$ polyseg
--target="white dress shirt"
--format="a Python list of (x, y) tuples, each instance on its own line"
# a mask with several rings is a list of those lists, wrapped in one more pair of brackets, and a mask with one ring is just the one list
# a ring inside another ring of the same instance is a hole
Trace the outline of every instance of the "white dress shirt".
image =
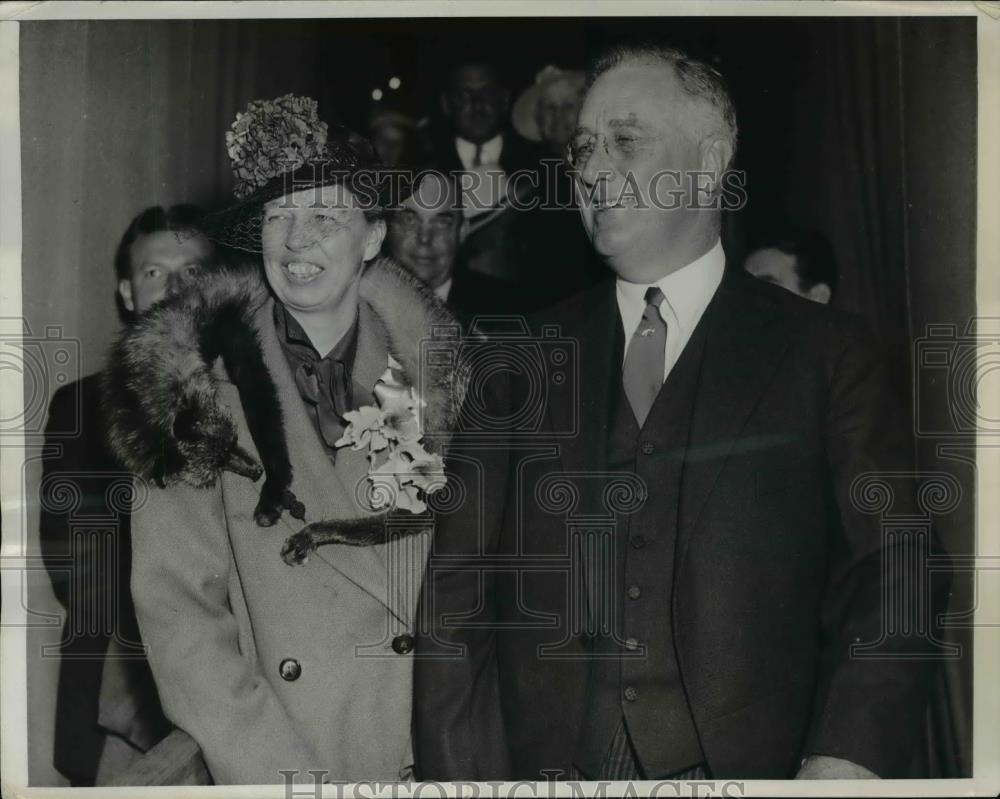
[(626, 350), (646, 308), (645, 293), (653, 285), (659, 286), (665, 299), (660, 305), (660, 313), (667, 326), (663, 380), (665, 380), (678, 359), (721, 282), (725, 266), (725, 255), (719, 240), (700, 258), (662, 278), (654, 284), (637, 284), (618, 279), (616, 294), (626, 338)]
[(433, 289), (436, 296), (444, 302), (446, 302), (452, 286), (453, 278), (449, 277), (446, 281)]
[[(498, 134), (481, 145), (480, 165), (498, 165), (503, 146), (503, 134)], [(477, 145), (460, 137), (456, 137), (455, 142), (457, 152), (465, 170), (472, 170)]]

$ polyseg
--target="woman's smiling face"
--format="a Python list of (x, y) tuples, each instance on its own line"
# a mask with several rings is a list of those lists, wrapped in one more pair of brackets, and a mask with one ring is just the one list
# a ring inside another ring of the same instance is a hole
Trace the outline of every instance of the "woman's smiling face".
[(358, 282), (364, 263), (378, 253), (385, 231), (383, 220), (369, 221), (351, 191), (339, 184), (299, 191), (271, 201), (264, 206), (262, 225), (262, 249), (266, 277), (277, 298), (288, 308), (304, 312), (312, 312), (336, 309), (348, 290)]

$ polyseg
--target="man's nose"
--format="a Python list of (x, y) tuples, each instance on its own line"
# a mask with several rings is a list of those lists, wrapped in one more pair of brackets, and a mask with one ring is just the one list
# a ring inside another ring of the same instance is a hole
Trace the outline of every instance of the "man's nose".
[(431, 243), (433, 236), (430, 226), (425, 224), (420, 224), (417, 230), (417, 237), (418, 243), (425, 245)]
[(167, 276), (165, 296), (172, 297), (179, 293), (185, 284), (185, 279), (183, 270), (171, 270)]
[(602, 180), (606, 182), (612, 171), (612, 164), (605, 149), (603, 140), (599, 139), (594, 145), (591, 155), (580, 167), (579, 174), (582, 181), (589, 187), (593, 186)]

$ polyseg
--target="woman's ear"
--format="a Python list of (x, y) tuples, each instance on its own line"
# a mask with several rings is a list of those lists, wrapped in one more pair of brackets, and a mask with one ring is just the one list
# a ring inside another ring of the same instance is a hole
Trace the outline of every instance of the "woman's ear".
[(363, 256), (363, 261), (368, 261), (376, 257), (379, 253), (387, 230), (385, 220), (380, 218), (374, 221), (370, 226)]

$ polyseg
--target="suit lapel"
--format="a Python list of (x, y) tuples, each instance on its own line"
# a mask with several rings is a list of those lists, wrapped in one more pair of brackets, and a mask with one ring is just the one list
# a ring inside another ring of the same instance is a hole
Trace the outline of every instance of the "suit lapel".
[[(356, 500), (367, 471), (368, 463), (364, 453), (344, 448), (338, 451), (335, 466), (331, 461), (306, 413), (276, 335), (273, 319), (273, 301), (269, 301), (258, 313), (258, 327), (265, 361), (276, 383), (283, 412), (290, 457), (294, 471), (293, 490), (306, 507), (306, 522), (357, 517), (363, 513)], [(314, 557), (318, 564), (331, 567), (377, 599), (398, 617), (406, 610), (388, 590), (386, 547), (331, 546), (318, 548)], [(373, 312), (363, 301), (359, 307), (358, 341), (354, 373), (355, 381), (371, 389), (387, 365), (387, 352), (379, 324), (372, 324)], [(280, 519), (290, 534), (298, 531), (302, 524), (285, 514)], [(373, 397), (356, 398), (357, 404), (371, 404)]]
[(620, 337), (620, 325), (614, 281), (606, 281), (588, 292), (585, 301), (575, 308), (575, 316), (564, 323), (562, 335), (576, 343), (577, 384), (567, 381), (553, 387), (549, 407), (551, 430), (564, 430), (567, 426), (565, 414), (575, 413), (575, 435), (560, 443), (561, 460), (566, 471), (600, 471), (606, 469), (608, 427), (611, 405), (616, 392), (621, 370), (617, 348)]
[(728, 271), (707, 310), (709, 327), (695, 400), (692, 424), (683, 471), (678, 529), (679, 563), (692, 536), (703, 508), (738, 436), (758, 402), (788, 346), (787, 329), (769, 307), (755, 298), (746, 282), (754, 279), (734, 270)]

